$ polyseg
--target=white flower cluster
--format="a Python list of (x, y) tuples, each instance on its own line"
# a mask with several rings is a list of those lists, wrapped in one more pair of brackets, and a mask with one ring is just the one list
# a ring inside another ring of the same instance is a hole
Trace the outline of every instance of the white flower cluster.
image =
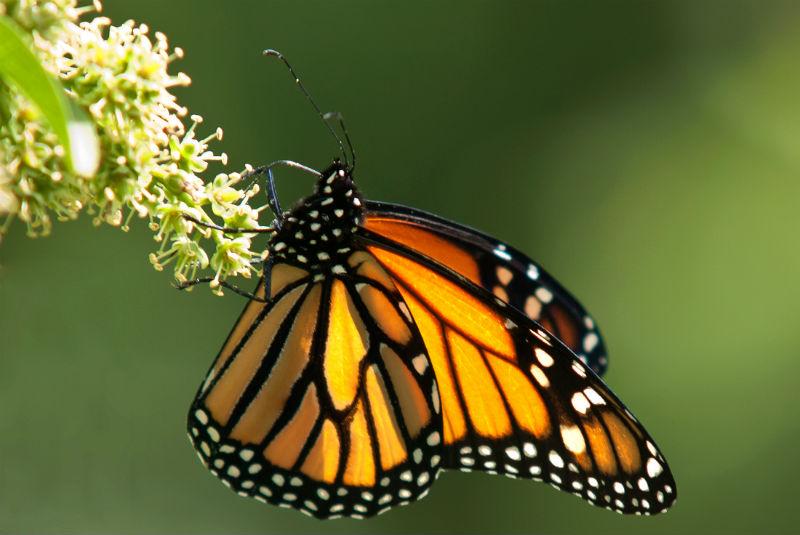
[[(259, 255), (251, 250), (251, 234), (229, 235), (193, 223), (185, 217), (212, 224), (211, 213), (227, 228), (258, 228), (258, 213), (266, 207), (252, 208), (248, 204), (259, 188), (236, 189), (243, 177), (238, 173), (220, 174), (207, 184), (200, 176), (212, 161), (228, 162), (225, 154), (218, 155), (209, 149), (209, 143), (222, 138), (221, 128), (206, 138), (196, 138), (196, 129), (203, 120), (194, 114), (185, 128), (186, 108), (179, 105), (171, 89), (191, 83), (185, 74), (172, 75), (167, 71), (172, 61), (183, 56), (181, 48), (170, 50), (166, 37), (132, 21), (114, 27), (105, 16), (82, 22), (77, 19), (89, 11), (100, 11), (100, 3), (78, 9), (74, 0), (0, 0), (0, 14), (11, 18), (31, 35), (31, 44), (45, 68), (57, 76), (71, 98), (91, 116), (101, 143), (101, 163), (96, 175), (88, 179), (73, 174), (65, 165), (64, 152), (56, 137), (29, 102), (12, 88), (0, 83), (0, 236), (16, 218), (26, 223), (30, 237), (49, 234), (53, 216), (59, 220), (75, 219), (83, 209), (94, 216), (95, 224), (108, 223), (126, 229), (133, 216), (148, 218), (160, 247), (149, 258), (158, 271), (171, 262), (179, 282), (196, 276), (198, 269), (212, 268), (215, 283), (232, 276), (250, 277)], [(202, 244), (210, 241), (215, 250), (209, 257)]]

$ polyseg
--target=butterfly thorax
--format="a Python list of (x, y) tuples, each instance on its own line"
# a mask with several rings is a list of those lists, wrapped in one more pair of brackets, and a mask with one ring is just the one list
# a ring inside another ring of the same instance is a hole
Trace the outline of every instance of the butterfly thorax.
[(313, 194), (299, 201), (283, 220), (282, 226), (271, 239), (269, 245), (270, 255), (276, 260), (302, 266), (313, 271), (324, 271), (341, 264), (350, 253), (353, 234), (363, 219), (364, 211), (364, 202), (345, 166), (337, 162), (322, 172)]

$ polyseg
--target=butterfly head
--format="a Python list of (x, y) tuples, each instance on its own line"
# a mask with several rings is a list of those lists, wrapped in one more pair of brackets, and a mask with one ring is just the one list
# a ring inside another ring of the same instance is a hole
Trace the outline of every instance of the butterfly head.
[(352, 236), (363, 219), (364, 211), (364, 201), (354, 184), (349, 167), (335, 159), (331, 166), (323, 171), (316, 185), (314, 193), (298, 202), (284, 219), (283, 226), (270, 240), (270, 253), (274, 258), (313, 269), (338, 265), (349, 255)]

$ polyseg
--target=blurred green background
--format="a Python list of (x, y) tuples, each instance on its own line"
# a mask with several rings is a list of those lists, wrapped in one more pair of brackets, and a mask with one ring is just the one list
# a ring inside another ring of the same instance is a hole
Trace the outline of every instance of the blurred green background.
[[(666, 454), (678, 481), (679, 500), (673, 511), (655, 518), (624, 517), (584, 504), (545, 485), (478, 474), (445, 473), (427, 499), (370, 521), (320, 521), (235, 496), (200, 466), (184, 433), (185, 413), (197, 387), (244, 302), (234, 294), (218, 299), (204, 289), (188, 294), (171, 290), (168, 274), (155, 273), (146, 259), (154, 244), (143, 222), (127, 234), (111, 228), (92, 228), (88, 218), (56, 227), (53, 237), (29, 241), (18, 224), (0, 249), (0, 531), (22, 533), (403, 533), (785, 533), (800, 530), (797, 484), (800, 473), (797, 377), (800, 370), (800, 62), (800, 5), (796, 2), (306, 2), (106, 0), (104, 12), (118, 24), (131, 17), (166, 33), (188, 56), (176, 65), (195, 81), (179, 98), (211, 128), (222, 125), (233, 169), (286, 157), (323, 168), (337, 152), (282, 67), (259, 56), (265, 46), (280, 49), (292, 60), (323, 109), (344, 112), (359, 155), (358, 180), (367, 197), (414, 205), (484, 230), (531, 254), (578, 296), (600, 322), (612, 356), (607, 382), (646, 424)], [(284, 204), (311, 191), (310, 178), (286, 172), (278, 177)]]

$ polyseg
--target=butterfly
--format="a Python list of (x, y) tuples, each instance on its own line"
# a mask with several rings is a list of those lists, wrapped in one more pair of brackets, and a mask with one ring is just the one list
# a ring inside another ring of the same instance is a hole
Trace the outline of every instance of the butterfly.
[(606, 367), (605, 349), (597, 326), (577, 300), (536, 263), (517, 250), (479, 232), (416, 209), (364, 199), (353, 180), (353, 164), (336, 160), (321, 173), (305, 168), (319, 177), (313, 192), (285, 213), (280, 209), (270, 173), (269, 201), (276, 215), (260, 281), (197, 392), (188, 415), (188, 435), (203, 464), (237, 494), (325, 519), (369, 517), (423, 498), (443, 470), (479, 471), (545, 482), (594, 504), (622, 513), (651, 514), (666, 511), (676, 499), (676, 485), (664, 457), (641, 424), (599, 377)]

